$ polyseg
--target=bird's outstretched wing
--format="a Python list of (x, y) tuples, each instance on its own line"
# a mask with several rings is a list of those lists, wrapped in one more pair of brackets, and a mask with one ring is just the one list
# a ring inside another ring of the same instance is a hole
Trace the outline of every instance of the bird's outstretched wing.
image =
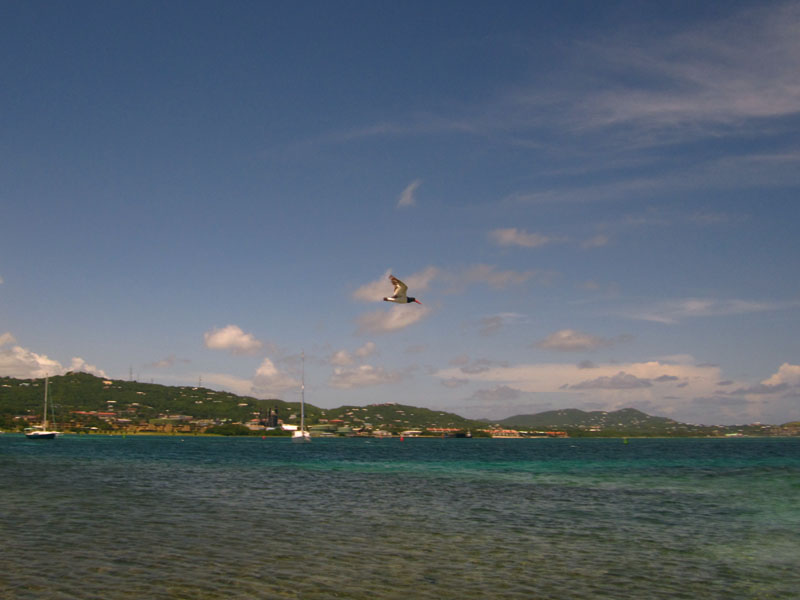
[(393, 297), (406, 297), (407, 287), (403, 282), (392, 275), (388, 276), (394, 287)]

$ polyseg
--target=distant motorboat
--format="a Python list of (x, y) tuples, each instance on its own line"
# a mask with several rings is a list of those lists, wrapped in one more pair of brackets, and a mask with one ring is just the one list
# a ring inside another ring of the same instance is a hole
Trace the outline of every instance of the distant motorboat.
[(304, 352), (302, 355), (302, 366), (301, 389), (301, 420), (299, 429), (294, 431), (292, 437), (292, 441), (302, 443), (311, 442), (310, 432), (305, 430), (304, 417)]
[[(25, 432), (26, 437), (30, 439), (40, 440), (47, 439), (54, 439), (62, 433), (55, 430), (48, 430), (47, 408), (48, 402), (48, 388), (49, 378), (46, 377), (45, 382), (44, 407), (42, 425), (34, 426), (26, 429)], [(52, 422), (55, 422), (54, 417)]]

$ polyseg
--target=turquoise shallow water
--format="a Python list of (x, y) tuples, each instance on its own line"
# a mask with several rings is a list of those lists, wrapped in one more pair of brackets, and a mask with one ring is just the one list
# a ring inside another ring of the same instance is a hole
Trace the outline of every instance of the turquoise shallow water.
[(553, 440), (321, 439), (301, 446), (284, 439), (65, 436), (50, 443), (7, 434), (0, 436), (0, 599), (276, 598), (324, 599), (647, 598), (798, 598), (800, 578), (800, 439), (651, 440)]

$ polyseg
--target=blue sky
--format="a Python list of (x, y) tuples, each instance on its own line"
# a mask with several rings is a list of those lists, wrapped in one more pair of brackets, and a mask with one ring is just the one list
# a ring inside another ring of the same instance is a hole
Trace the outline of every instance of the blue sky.
[[(195, 384), (263, 397), (298, 399), (299, 355), (306, 351), (307, 401), (322, 407), (396, 401), (490, 419), (562, 408), (609, 410), (630, 407), (692, 423), (783, 422), (800, 419), (800, 243), (796, 228), (800, 215), (800, 2), (659, 3), (621, 2), (270, 2), (9, 2), (0, 8), (0, 375), (31, 377), (78, 369), (110, 377), (178, 385)], [(404, 280), (423, 305), (394, 306), (380, 300), (391, 292), (389, 272)]]

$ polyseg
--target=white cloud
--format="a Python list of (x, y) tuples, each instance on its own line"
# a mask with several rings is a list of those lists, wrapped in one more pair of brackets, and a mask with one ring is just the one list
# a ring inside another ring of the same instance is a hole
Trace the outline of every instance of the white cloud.
[[(416, 304), (410, 305), (398, 305), (394, 304), (385, 309), (361, 315), (357, 320), (359, 334), (372, 333), (385, 333), (401, 330), (427, 317), (432, 312), (429, 306)], [(384, 277), (364, 285), (357, 289), (353, 294), (354, 299), (366, 301), (382, 301), (383, 297), (389, 295), (393, 288), (388, 278), (391, 271), (387, 270)], [(402, 278), (408, 287), (410, 295), (414, 296), (420, 291), (426, 290), (433, 279), (440, 273), (436, 267), (430, 266), (423, 270)], [(362, 347), (362, 352), (369, 352), (369, 347)], [(346, 356), (342, 355), (338, 359), (345, 360)]]
[(229, 325), (223, 328), (210, 330), (204, 334), (205, 346), (210, 349), (228, 350), (234, 354), (253, 354), (259, 351), (264, 344), (255, 338), (252, 334), (246, 333), (239, 327), (235, 325)]
[(0, 278), (0, 284), (1, 286), (4, 282), (3, 278), (2, 277), (1, 275)]
[(780, 366), (778, 371), (774, 374), (760, 383), (770, 386), (775, 386), (783, 384), (794, 387), (800, 386), (800, 365), (796, 365), (785, 363)]
[(570, 329), (563, 329), (553, 333), (543, 340), (539, 341), (536, 346), (543, 349), (566, 352), (589, 351), (604, 347), (610, 346), (618, 342), (627, 340), (630, 336), (621, 336), (615, 339), (604, 338), (596, 336)]
[(413, 304), (407, 305), (392, 305), (387, 309), (363, 314), (357, 320), (359, 334), (375, 334), (395, 332), (410, 326), (426, 318), (432, 312), (429, 306)]
[(523, 392), (511, 386), (501, 384), (490, 388), (483, 388), (477, 390), (463, 400), (463, 410), (461, 414), (468, 413), (473, 418), (483, 418), (493, 421), (508, 416), (523, 413), (533, 413), (548, 409), (550, 407), (542, 407), (541, 403), (533, 403), (534, 395)]
[(208, 385), (231, 391), (236, 394), (244, 396), (253, 393), (253, 380), (238, 377), (227, 374), (219, 373), (203, 373), (202, 378), (204, 385)]
[(391, 273), (391, 269), (387, 269), (381, 277), (359, 287), (352, 293), (352, 297), (357, 300), (368, 302), (382, 301), (383, 298), (391, 294), (393, 288), (389, 280)]
[(299, 389), (302, 382), (279, 370), (269, 358), (265, 358), (257, 370), (252, 382), (252, 394), (260, 396), (274, 396), (293, 389)]
[(417, 203), (414, 195), (416, 191), (423, 182), (419, 179), (418, 179), (411, 182), (404, 190), (398, 199), (397, 204), (397, 208), (405, 208), (413, 206)]
[(336, 367), (328, 383), (335, 388), (348, 389), (365, 387), (399, 382), (403, 377), (402, 373), (395, 371), (387, 371), (381, 367), (377, 367), (370, 365), (363, 365), (353, 368)]
[(105, 372), (93, 365), (88, 364), (82, 358), (76, 357), (72, 358), (69, 367), (64, 367), (60, 362), (45, 355), (33, 352), (20, 346), (12, 346), (11, 348), (0, 350), (0, 375), (24, 379), (41, 378), (50, 375), (62, 375), (70, 371), (80, 371), (106, 378)]
[(0, 350), (0, 374), (7, 376), (25, 379), (43, 377), (47, 375), (60, 375), (66, 371), (59, 362), (45, 355), (35, 353), (19, 346), (14, 346), (5, 350)]
[[(444, 378), (468, 376), (472, 380), (502, 382), (524, 391), (535, 392), (558, 392), (570, 386), (586, 380), (586, 369), (571, 363), (538, 363), (512, 366), (498, 365), (489, 365), (487, 369), (465, 371), (459, 367), (441, 370), (436, 375)], [(675, 376), (681, 381), (704, 382), (709, 391), (713, 391), (717, 381), (721, 380), (719, 367), (660, 361), (594, 364), (592, 372), (595, 379), (602, 377), (613, 377), (622, 371), (641, 379), (655, 379), (665, 375)]]
[[(696, 364), (690, 355), (677, 355), (656, 361), (579, 365), (560, 363), (506, 365), (486, 363), (479, 368), (450, 367), (433, 374), (443, 382), (453, 381), (459, 385), (489, 383), (498, 388), (504, 386), (529, 394), (536, 393), (537, 407), (549, 403), (554, 408), (580, 408), (584, 410), (615, 410), (628, 407), (638, 408), (649, 414), (667, 416), (684, 422), (730, 424), (758, 421), (777, 423), (800, 418), (797, 390), (800, 386), (800, 365), (785, 363), (772, 376), (752, 385), (723, 378), (721, 370), (717, 365)], [(521, 396), (518, 400), (509, 398), (507, 408), (507, 414), (537, 412), (530, 409), (530, 396)], [(478, 415), (478, 409), (466, 404), (469, 412)], [(722, 383), (726, 389), (735, 388), (730, 391), (720, 391)]]
[[(592, 389), (592, 401), (603, 404), (608, 409), (629, 405), (632, 400), (658, 402), (664, 395), (669, 394), (682, 398), (686, 403), (698, 395), (712, 395), (716, 388), (716, 383), (721, 379), (719, 367), (697, 365), (687, 362), (646, 361), (642, 362), (591, 364), (591, 379), (587, 379), (586, 365), (562, 363), (523, 364), (512, 366), (487, 362), (479, 368), (451, 367), (438, 372), (434, 375), (442, 380), (457, 379), (466, 379), (473, 382), (490, 382), (511, 387), (520, 391), (554, 395), (563, 398), (567, 394), (566, 407), (572, 407), (583, 398), (580, 394), (590, 386), (587, 382), (594, 382)], [(657, 385), (643, 386), (629, 385), (638, 380), (657, 383)]]
[(376, 351), (376, 347), (375, 343), (370, 341), (366, 343), (351, 353), (344, 349), (334, 352), (329, 361), (332, 366), (349, 366), (354, 364), (358, 360), (362, 360), (370, 356)]
[(202, 379), (205, 384), (222, 388), (243, 396), (251, 395), (260, 398), (269, 398), (280, 397), (288, 391), (300, 389), (301, 381), (278, 368), (269, 358), (265, 358), (260, 364), (252, 378), (245, 378), (223, 373), (202, 373)]
[(366, 358), (375, 353), (376, 349), (376, 346), (374, 342), (369, 341), (357, 349), (354, 354), (357, 358), (362, 359)]
[(519, 246), (531, 248), (543, 246), (556, 241), (560, 241), (559, 239), (537, 233), (531, 233), (515, 228), (507, 228), (503, 229), (495, 229), (489, 233), (490, 239), (500, 246)]
[(104, 371), (98, 368), (97, 366), (89, 364), (83, 359), (79, 357), (72, 357), (68, 371), (89, 373), (101, 377), (107, 377)]
[(800, 365), (794, 365), (787, 363), (781, 365), (776, 373), (756, 384), (743, 386), (726, 393), (731, 396), (743, 396), (747, 398), (751, 398), (759, 396), (783, 394), (787, 393), (791, 395), (800, 389)]
[[(382, 301), (384, 297), (391, 295), (393, 291), (393, 286), (388, 277), (393, 274), (391, 269), (387, 269), (382, 276), (375, 280), (361, 286), (353, 292), (352, 297), (357, 300), (369, 302)], [(410, 296), (414, 296), (417, 292), (426, 290), (439, 273), (439, 271), (436, 267), (430, 266), (419, 272), (406, 276), (395, 274), (394, 275), (402, 280), (408, 287)]]
[(330, 357), (329, 361), (331, 365), (338, 366), (348, 366), (354, 364), (355, 361), (353, 357), (348, 351), (344, 350), (338, 350)]
[(0, 346), (2, 346), (15, 343), (16, 341), (15, 337), (9, 332), (4, 332), (6, 333), (0, 334)]

